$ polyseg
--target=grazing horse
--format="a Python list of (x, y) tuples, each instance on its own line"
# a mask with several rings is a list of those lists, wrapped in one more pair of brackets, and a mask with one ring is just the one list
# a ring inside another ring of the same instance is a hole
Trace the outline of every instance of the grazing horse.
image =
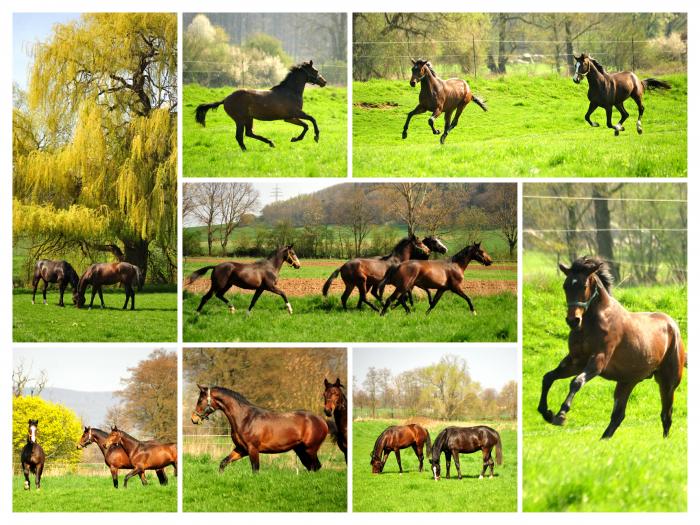
[(231, 425), (231, 438), (234, 444), (234, 450), (220, 462), (219, 469), (221, 473), (229, 463), (249, 456), (253, 473), (257, 473), (260, 467), (259, 454), (276, 454), (293, 450), (308, 471), (317, 471), (322, 467), (318, 457), (318, 451), (328, 433), (328, 425), (323, 418), (306, 411), (278, 413), (256, 406), (239, 393), (220, 387), (208, 387), (197, 385), (200, 391), (197, 403), (191, 415), (192, 424), (199, 424), (217, 410), (222, 410)]
[(400, 450), (412, 447), (419, 461), (419, 471), (423, 472), (423, 461), (424, 457), (423, 448), (425, 443), (425, 451), (429, 456), (431, 453), (431, 442), (429, 432), (424, 428), (417, 424), (410, 424), (406, 425), (389, 427), (380, 434), (375, 442), (373, 451), (370, 455), (371, 459), (372, 473), (377, 474), (382, 473), (386, 462), (391, 452), (394, 451), (401, 475), (403, 473), (400, 455)]
[(41, 487), (41, 478), (45, 461), (45, 454), (43, 448), (37, 442), (38, 420), (30, 419), (28, 422), (28, 429), (27, 442), (21, 453), (21, 464), (25, 480), (24, 485), (24, 490), (30, 490), (30, 482), (29, 478), (30, 472), (35, 474), (35, 486), (38, 491)]
[[(111, 472), (114, 488), (118, 489), (118, 475), (119, 469), (132, 469), (134, 468), (126, 452), (122, 446), (116, 445), (109, 447), (105, 447), (105, 443), (109, 434), (99, 429), (86, 426), (76, 448), (81, 449), (93, 443), (97, 445), (99, 450), (103, 453), (105, 463)], [(161, 485), (167, 485), (168, 479), (163, 469), (157, 469), (156, 472)]]
[[(430, 127), (434, 135), (440, 134), (440, 130), (435, 128), (434, 121), (444, 112), (445, 127), (439, 141), (443, 145), (447, 136), (457, 125), (462, 112), (469, 102), (473, 101), (484, 111), (488, 111), (485, 102), (474, 94), (465, 80), (455, 78), (443, 80), (438, 77), (429, 61), (420, 59), (412, 62), (412, 73), (409, 86), (414, 87), (419, 81), (421, 86), (418, 105), (408, 113), (401, 138), (406, 139), (408, 128), (411, 118), (415, 115), (430, 111), (432, 114), (428, 121)], [(452, 114), (456, 109), (455, 117), (452, 121)]]
[[(568, 353), (556, 368), (543, 376), (541, 394), (538, 409), (546, 421), (556, 425), (563, 425), (575, 395), (585, 384), (597, 376), (616, 382), (613, 408), (609, 424), (600, 439), (610, 438), (624, 419), (629, 396), (638, 383), (653, 376), (659, 386), (661, 401), (661, 417), (664, 438), (668, 436), (672, 421), (674, 393), (681, 381), (686, 358), (678, 324), (665, 313), (632, 313), (625, 309), (611, 294), (613, 279), (606, 261), (595, 257), (580, 257), (568, 268), (560, 263), (559, 268), (566, 276), (563, 286), (568, 306), (566, 320), (570, 330), (568, 341)], [(570, 385), (569, 393), (556, 416), (548, 409), (547, 396), (554, 380), (575, 376)]]
[(104, 448), (108, 449), (113, 446), (118, 445), (125, 451), (133, 468), (124, 478), (123, 487), (127, 487), (128, 479), (136, 475), (140, 477), (143, 485), (148, 484), (145, 475), (145, 470), (162, 470), (169, 466), (174, 467), (174, 475), (177, 476), (177, 445), (173, 443), (162, 443), (155, 441), (142, 442), (114, 426), (104, 442)]
[(344, 455), (347, 464), (347, 400), (344, 391), (344, 386), (337, 377), (335, 383), (331, 383), (324, 377), (324, 413), (329, 417), (333, 414), (336, 428), (336, 439), (338, 447)]
[(293, 311), (285, 293), (276, 285), (282, 265), (286, 262), (294, 268), (299, 269), (301, 265), (293, 249), (293, 244), (277, 249), (275, 253), (267, 258), (251, 263), (226, 262), (201, 268), (190, 275), (186, 284), (190, 284), (212, 269), (210, 289), (202, 298), (197, 309), (198, 314), (209, 300), (214, 295), (228, 306), (230, 313), (235, 313), (235, 308), (224, 295), (234, 285), (243, 289), (255, 290), (254, 294), (247, 312), (250, 313), (261, 294), (266, 290), (281, 296), (290, 315)]
[(481, 449), (483, 458), (482, 469), (479, 479), (483, 479), (486, 470), (490, 467), (490, 478), (494, 478), (494, 461), (492, 457), (492, 452), (495, 446), (496, 452), (496, 463), (502, 466), (502, 445), (499, 433), (495, 430), (487, 426), (478, 426), (474, 427), (448, 427), (441, 431), (435, 440), (430, 461), (434, 477), (437, 482), (440, 478), (440, 455), (444, 452), (446, 463), (446, 479), (450, 479), (450, 471), (451, 459), (454, 459), (458, 474), (458, 479), (462, 479), (461, 467), (459, 457), (459, 453), (473, 453)]
[(47, 260), (43, 259), (36, 262), (34, 271), (33, 286), (32, 304), (35, 304), (35, 297), (39, 281), (43, 281), (43, 304), (48, 305), (46, 296), (47, 288), (49, 283), (57, 283), (59, 287), (60, 298), (59, 299), (59, 306), (64, 307), (64, 293), (69, 282), (74, 292), (78, 286), (79, 278), (73, 267), (66, 260)]
[(205, 127), (206, 112), (223, 104), (226, 112), (236, 123), (236, 139), (242, 151), (247, 151), (243, 141), (244, 132), (247, 137), (259, 140), (274, 148), (273, 141), (253, 133), (253, 119), (265, 121), (281, 120), (302, 127), (301, 135), (292, 138), (291, 142), (302, 141), (308, 129), (308, 125), (301, 120), (307, 120), (311, 122), (314, 128), (314, 141), (319, 142), (319, 129), (315, 119), (310, 115), (302, 111), (304, 87), (308, 83), (322, 87), (326, 86), (326, 81), (313, 66), (313, 60), (292, 67), (286, 77), (277, 85), (268, 90), (254, 90), (244, 89), (235, 91), (221, 101), (212, 103), (199, 105), (196, 109), (196, 122)]
[[(590, 117), (597, 107), (602, 107), (606, 112), (606, 122), (608, 128), (614, 129), (614, 133), (617, 137), (620, 131), (624, 131), (623, 125), (629, 115), (624, 106), (624, 101), (629, 98), (633, 99), (638, 108), (638, 119), (636, 125), (638, 134), (643, 133), (641, 121), (645, 108), (642, 100), (645, 89), (672, 89), (667, 82), (652, 78), (641, 80), (632, 72), (626, 71), (608, 74), (599, 62), (583, 52), (580, 57), (575, 57), (573, 82), (579, 84), (584, 76), (588, 79), (589, 87), (588, 91), (589, 107), (584, 118), (592, 127), (598, 127), (599, 123), (590, 121)], [(618, 110), (621, 116), (620, 120), (617, 125), (612, 125), (612, 110), (613, 106)]]
[(469, 263), (474, 260), (485, 266), (492, 265), (492, 259), (481, 247), (481, 242), (466, 247), (452, 257), (446, 259), (421, 261), (413, 260), (402, 263), (387, 273), (381, 285), (391, 284), (396, 287), (394, 291), (384, 304), (381, 315), (385, 315), (394, 300), (398, 300), (409, 314), (410, 310), (406, 303), (406, 295), (416, 286), (425, 289), (436, 289), (437, 291), (426, 312), (428, 315), (438, 303), (445, 291), (449, 290), (466, 300), (473, 315), (476, 315), (472, 302), (462, 288), (464, 280), (464, 273)]
[(88, 286), (92, 286), (92, 294), (89, 309), (93, 306), (95, 295), (99, 294), (101, 307), (105, 309), (105, 305), (102, 292), (102, 286), (107, 285), (120, 284), (124, 285), (126, 297), (124, 305), (122, 309), (126, 309), (131, 298), (131, 310), (135, 309), (135, 288), (141, 289), (142, 285), (142, 274), (141, 270), (138, 266), (125, 262), (115, 262), (113, 263), (97, 263), (93, 264), (85, 271), (81, 277), (77, 288), (73, 293), (73, 302), (78, 308), (82, 308), (86, 301), (85, 296)]

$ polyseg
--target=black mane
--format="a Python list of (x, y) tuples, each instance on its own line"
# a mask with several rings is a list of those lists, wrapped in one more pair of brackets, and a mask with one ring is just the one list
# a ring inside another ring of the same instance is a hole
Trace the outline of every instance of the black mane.
[(300, 72), (306, 74), (306, 73), (303, 69), (304, 63), (300, 63), (290, 67), (287, 74), (284, 79), (271, 89), (277, 89), (286, 87), (294, 84), (293, 80), (296, 75)]
[(614, 278), (611, 272), (607, 261), (599, 257), (583, 256), (572, 262), (571, 269), (571, 273), (579, 273), (587, 275), (595, 273), (598, 277), (608, 293), (610, 293), (614, 282)]
[(465, 247), (450, 258), (452, 262), (457, 262), (460, 260), (464, 259), (469, 253), (476, 246), (477, 245), (473, 244)]
[(402, 249), (413, 241), (413, 238), (409, 237), (404, 237), (406, 238), (401, 239), (392, 250), (390, 254), (381, 257), (380, 260), (387, 260), (395, 255), (399, 254)]
[(432, 459), (431, 463), (434, 462), (439, 462), (440, 456), (444, 443), (447, 438), (447, 430), (452, 427), (447, 427), (440, 432), (433, 443), (432, 450)]
[(602, 73), (607, 73), (602, 65), (602, 64), (595, 59), (589, 56), (588, 58), (590, 59), (590, 60), (598, 70), (598, 71)]
[(375, 442), (375, 444), (373, 450), (373, 459), (377, 458), (381, 459), (381, 450), (379, 450), (382, 440), (388, 431), (394, 428), (394, 426), (389, 426), (391, 427), (386, 428), (378, 437)]
[(254, 404), (241, 394), (238, 392), (228, 389), (224, 387), (215, 386), (209, 388), (216, 389), (220, 393), (224, 394), (231, 397), (239, 403), (261, 411), (267, 411), (267, 410)]

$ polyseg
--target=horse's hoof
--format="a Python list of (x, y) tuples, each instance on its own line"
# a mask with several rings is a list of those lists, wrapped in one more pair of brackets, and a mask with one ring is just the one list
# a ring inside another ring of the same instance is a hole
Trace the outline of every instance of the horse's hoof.
[(317, 142), (318, 144), (319, 140), (319, 135), (315, 135), (314, 138), (315, 142)]
[(590, 123), (591, 127), (599, 127), (599, 123), (595, 122), (592, 122)]
[(273, 142), (270, 142), (269, 145), (271, 148), (275, 148), (275, 146)]
[(480, 475), (478, 479), (484, 479), (484, 476), (482, 475)]
[(477, 312), (474, 310), (471, 312), (473, 316), (477, 316)]
[(43, 301), (44, 306), (47, 306), (48, 305), (47, 301)]
[(636, 129), (637, 129), (638, 134), (640, 134), (640, 136), (643, 132), (642, 127), (640, 123), (637, 123)]
[(552, 419), (551, 423), (556, 426), (563, 426), (567, 417), (563, 414), (558, 414)]
[(435, 129), (433, 132), (434, 135), (438, 135), (442, 132), (438, 129)]
[(617, 129), (615, 129), (614, 136), (619, 136), (619, 130)]
[(234, 306), (229, 306), (229, 308), (228, 309), (230, 314), (235, 314), (236, 309), (235, 308)]
[(32, 299), (32, 305), (36, 304), (35, 303), (34, 299), (33, 301)]
[(442, 135), (440, 139), (440, 143), (443, 144), (445, 143), (446, 135)]
[(405, 130), (402, 134), (402, 139), (406, 139), (407, 137), (407, 133)]
[(546, 412), (542, 413), (542, 415), (545, 421), (549, 423), (552, 423), (554, 416), (552, 411), (550, 410), (546, 410)]
[(30, 487), (29, 483), (25, 481), (24, 486), (24, 490), (29, 490), (30, 488)]

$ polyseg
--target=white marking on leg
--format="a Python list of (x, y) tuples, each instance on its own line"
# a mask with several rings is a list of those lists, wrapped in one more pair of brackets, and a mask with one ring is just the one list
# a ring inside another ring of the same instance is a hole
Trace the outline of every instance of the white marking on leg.
[(286, 304), (286, 307), (290, 315), (293, 313), (293, 310), (291, 305), (288, 301)]
[(229, 305), (229, 312), (230, 314), (234, 314), (236, 310), (234, 305)]

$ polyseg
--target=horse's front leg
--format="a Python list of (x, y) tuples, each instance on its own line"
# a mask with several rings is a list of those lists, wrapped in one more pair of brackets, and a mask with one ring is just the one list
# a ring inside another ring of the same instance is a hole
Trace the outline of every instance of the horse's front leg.
[(319, 142), (320, 131), (317, 124), (316, 120), (310, 115), (304, 112), (300, 112), (299, 118), (306, 120), (308, 120), (312, 123), (314, 130), (314, 138), (315, 142)]
[(581, 368), (573, 360), (568, 354), (559, 364), (556, 368), (543, 375), (542, 382), (542, 386), (538, 409), (540, 413), (547, 422), (552, 423), (554, 418), (552, 411), (548, 409), (548, 404), (547, 400), (549, 391), (554, 381), (575, 375), (580, 372)]
[(275, 285), (270, 285), (267, 287), (268, 291), (269, 291), (278, 295), (281, 296), (285, 303), (285, 305), (289, 314), (292, 315), (293, 312), (291, 304), (290, 304), (286, 295), (282, 290)]
[(228, 464), (235, 461), (239, 460), (248, 455), (247, 451), (238, 450), (240, 449), (235, 448), (231, 453), (221, 460), (219, 467), (219, 472), (222, 473)]
[(41, 463), (36, 467), (35, 476), (35, 482), (36, 490), (40, 490), (41, 488), (41, 479), (43, 471), (44, 465), (45, 464)]
[(437, 110), (434, 110), (431, 116), (428, 120), (429, 125), (434, 135), (438, 135), (441, 133), (440, 130), (435, 128), (434, 124), (435, 120), (439, 117), (442, 112), (440, 109), (435, 109)]
[(25, 463), (22, 463), (22, 468), (25, 480), (24, 485), (24, 490), (30, 490), (30, 479), (29, 481), (30, 468), (29, 464)]
[(462, 480), (461, 467), (459, 457), (459, 451), (457, 450), (453, 450), (452, 453), (452, 457), (453, 455), (455, 465), (458, 473), (458, 480)]
[(124, 476), (123, 487), (127, 489), (128, 481), (130, 478), (139, 474), (139, 469), (135, 468)]
[(413, 116), (423, 113), (428, 110), (424, 108), (419, 104), (413, 110), (408, 113), (404, 126), (402, 136), (403, 140), (407, 138), (407, 133), (410, 121)]
[(308, 130), (308, 125), (299, 119), (297, 118), (290, 118), (285, 120), (285, 122), (297, 125), (302, 127), (303, 129), (300, 135), (291, 139), (291, 142), (295, 142), (303, 140), (304, 137)]
[(614, 130), (614, 135), (619, 137), (619, 134), (622, 129), (620, 125), (612, 123), (612, 106), (607, 106), (609, 107), (605, 107), (606, 115), (606, 123), (607, 127)]
[(98, 294), (100, 299), (101, 307), (103, 310), (105, 307), (105, 303), (104, 303), (102, 287), (101, 285), (97, 287)]
[(43, 289), (42, 293), (43, 297), (43, 304), (46, 305), (47, 305), (47, 295), (48, 281), (44, 281)]
[(589, 104), (589, 107), (584, 117), (591, 127), (599, 127), (599, 123), (593, 121), (592, 122), (590, 118), (593, 112), (598, 108), (597, 104), (591, 101)]
[(110, 472), (112, 477), (114, 489), (118, 489), (118, 469), (114, 467), (110, 467)]
[(567, 414), (571, 407), (571, 404), (577, 392), (589, 381), (601, 373), (605, 366), (607, 359), (605, 353), (598, 353), (590, 358), (583, 372), (578, 375), (571, 381), (569, 393), (561, 407), (559, 413), (553, 418), (552, 423), (559, 426), (564, 424)]
[(89, 304), (89, 309), (91, 309), (94, 303), (94, 299), (97, 293), (97, 288), (98, 287), (94, 286), (92, 288), (90, 306)]

